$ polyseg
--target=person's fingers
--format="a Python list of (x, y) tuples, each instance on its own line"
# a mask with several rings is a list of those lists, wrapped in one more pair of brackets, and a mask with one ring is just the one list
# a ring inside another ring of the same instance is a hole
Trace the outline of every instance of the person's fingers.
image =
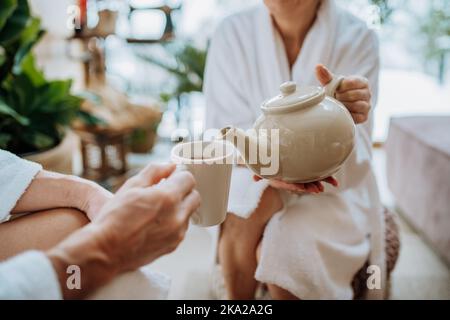
[(331, 71), (330, 73), (330, 70), (322, 64), (318, 64), (315, 70), (317, 79), (318, 79), (322, 86), (324, 86), (331, 82), (333, 78), (333, 75)]
[(305, 183), (306, 192), (311, 193), (318, 193), (320, 192), (318, 188), (315, 183), (307, 183), (306, 185)]
[(270, 182), (269, 182), (271, 186), (277, 189), (281, 189), (292, 192), (296, 193), (303, 192), (305, 191), (305, 187), (304, 184), (298, 183), (289, 183), (279, 180), (270, 180)]
[(188, 194), (192, 191), (195, 186), (195, 180), (193, 176), (190, 172), (186, 171), (183, 171), (174, 173), (163, 181), (157, 186), (159, 189), (177, 196), (178, 199), (182, 199)]
[(366, 78), (358, 76), (350, 76), (344, 78), (337, 90), (337, 93), (343, 93), (350, 90), (368, 88), (369, 84), (368, 80)]
[(151, 186), (157, 183), (161, 180), (171, 175), (176, 167), (174, 164), (149, 164), (137, 174), (126, 181), (124, 185), (118, 190), (121, 191), (132, 188), (142, 188), (146, 187)]
[(364, 89), (355, 89), (351, 90), (341, 93), (337, 92), (335, 96), (336, 96), (336, 99), (342, 102), (347, 102), (366, 101), (370, 101), (371, 96), (370, 91), (366, 88)]
[[(279, 189), (283, 189), (287, 191), (294, 192), (304, 192), (305, 188), (304, 184), (300, 183), (288, 183), (281, 180), (272, 179), (274, 180), (269, 180), (269, 184), (274, 188)], [(254, 174), (253, 179), (255, 181), (259, 181), (264, 179)]]
[(334, 187), (338, 187), (338, 182), (334, 177), (330, 176), (331, 177), (328, 177), (325, 179), (323, 181), (334, 186)]
[(166, 164), (150, 164), (139, 173), (143, 178), (143, 179), (149, 183), (148, 186), (150, 186), (158, 183), (163, 179), (169, 177), (174, 171), (176, 167), (176, 165), (172, 163), (168, 163)]
[(319, 190), (321, 192), (325, 191), (324, 190), (323, 184), (319, 181), (318, 181), (316, 182), (315, 183), (315, 184)]
[(368, 114), (370, 110), (370, 105), (368, 102), (364, 101), (357, 101), (355, 102), (349, 102), (345, 103), (345, 107), (352, 113), (359, 113)]
[(199, 208), (201, 201), (200, 195), (197, 190), (192, 190), (184, 199), (181, 204), (179, 212), (180, 216), (181, 214), (181, 219), (186, 220)]
[[(290, 192), (303, 194), (306, 193), (319, 193), (324, 192), (325, 189), (323, 185), (322, 181), (319, 181), (307, 183), (288, 183), (281, 180), (270, 180), (269, 182), (272, 187), (278, 189), (282, 189)], [(330, 176), (323, 180), (323, 181), (332, 185), (336, 187), (338, 186), (338, 181), (334, 177)], [(263, 179), (261, 177), (255, 175), (253, 178), (256, 182)]]
[(351, 113), (351, 115), (356, 125), (357, 124), (363, 123), (368, 120), (368, 115), (364, 113)]

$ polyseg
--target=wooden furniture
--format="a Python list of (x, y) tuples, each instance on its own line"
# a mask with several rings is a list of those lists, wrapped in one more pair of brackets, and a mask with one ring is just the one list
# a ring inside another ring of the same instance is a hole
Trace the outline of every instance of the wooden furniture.
[(84, 131), (77, 131), (80, 137), (81, 141), (82, 160), (83, 168), (82, 176), (89, 179), (97, 181), (103, 181), (111, 177), (118, 176), (126, 173), (128, 168), (126, 159), (127, 149), (126, 139), (129, 133), (128, 131), (120, 132), (110, 132), (106, 131), (99, 133)]

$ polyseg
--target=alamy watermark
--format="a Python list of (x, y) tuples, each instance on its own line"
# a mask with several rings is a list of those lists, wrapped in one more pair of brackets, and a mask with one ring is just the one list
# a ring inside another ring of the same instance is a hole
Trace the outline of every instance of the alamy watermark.
[[(245, 164), (257, 167), (261, 175), (266, 176), (276, 175), (279, 171), (280, 163), (280, 136), (279, 129), (253, 129), (243, 130), (229, 127), (221, 130), (215, 129), (209, 129), (203, 132), (203, 141), (209, 141), (209, 144), (196, 143), (197, 141), (190, 141), (186, 137), (183, 142), (187, 142), (178, 151), (179, 163), (183, 163), (183, 159), (209, 159), (209, 164)], [(236, 148), (241, 156), (236, 159), (232, 157), (226, 157), (229, 153), (234, 151)], [(172, 136), (172, 141), (178, 141), (180, 131), (175, 131)], [(229, 142), (221, 144), (212, 142), (221, 140)]]
[(66, 12), (68, 16), (68, 17), (66, 21), (66, 27), (71, 30), (77, 29), (81, 29), (81, 11), (78, 5), (69, 5), (67, 8)]
[(77, 265), (69, 265), (66, 270), (66, 272), (69, 276), (67, 278), (66, 283), (66, 287), (70, 290), (81, 290), (81, 268)]
[(369, 290), (377, 290), (381, 289), (381, 268), (377, 265), (370, 265), (366, 270), (366, 272), (369, 276), (366, 281), (366, 285)]

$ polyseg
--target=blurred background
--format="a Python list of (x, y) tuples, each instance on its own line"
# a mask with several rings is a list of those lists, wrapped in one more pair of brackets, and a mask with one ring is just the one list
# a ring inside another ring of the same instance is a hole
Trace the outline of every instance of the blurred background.
[[(25, 30), (29, 41), (21, 44), (32, 51), (17, 67), (30, 76), (48, 79), (48, 100), (42, 101), (42, 108), (46, 108), (55, 94), (71, 93), (75, 99), (55, 104), (55, 117), (40, 117), (29, 121), (56, 128), (51, 132), (45, 132), (37, 126), (32, 129), (21, 130), (24, 119), (8, 113), (14, 120), (5, 125), (0, 120), (0, 146), (42, 163), (49, 169), (77, 174), (92, 179), (113, 190), (146, 163), (167, 160), (173, 143), (188, 137), (198, 139), (203, 131), (204, 100), (202, 94), (203, 75), (209, 39), (217, 24), (229, 14), (262, 3), (262, 0), (49, 0), (31, 0), (31, 15), (40, 18)], [(378, 33), (381, 46), (381, 66), (379, 100), (375, 110), (374, 147), (374, 162), (384, 204), (400, 214), (402, 246), (400, 258), (392, 280), (391, 298), (427, 298), (450, 299), (450, 202), (450, 141), (450, 122), (438, 122), (450, 116), (450, 0), (335, 0), (363, 20)], [(174, 280), (173, 298), (208, 298), (207, 278), (211, 261), (210, 237), (204, 229), (192, 227), (186, 240), (176, 252), (159, 260), (153, 267), (170, 274)], [(417, 160), (442, 158), (444, 186), (427, 198), (425, 194), (412, 192), (409, 197), (421, 203), (424, 209), (411, 208), (409, 199), (400, 185), (419, 181), (418, 189), (439, 185), (428, 176), (426, 171), (413, 166), (399, 171), (409, 154), (396, 155), (398, 139), (430, 143), (417, 152)], [(424, 128), (436, 128), (431, 139), (420, 135)], [(437, 202), (437, 197), (442, 197), (439, 208), (432, 213), (428, 204)], [(408, 119), (431, 121), (431, 125), (410, 124)], [(62, 106), (72, 105), (71, 114), (62, 111)], [(396, 134), (396, 128), (412, 137)], [(0, 49), (0, 66), (4, 55)]]
[[(450, 44), (450, 34), (449, 0), (336, 0), (356, 15), (366, 21), (370, 27), (376, 29), (380, 39), (382, 66), (381, 70), (379, 103), (375, 113), (376, 118), (374, 136), (375, 140), (381, 142), (386, 140), (389, 118), (394, 115), (433, 114), (450, 114), (450, 86), (449, 82)], [(171, 81), (171, 73), (141, 58), (148, 55), (162, 59), (173, 58), (175, 48), (164, 49), (161, 43), (130, 42), (130, 38), (153, 40), (163, 38), (167, 20), (163, 10), (147, 10), (146, 8), (166, 5), (175, 9), (171, 14), (173, 27), (174, 40), (182, 47), (187, 42), (199, 51), (206, 50), (208, 39), (221, 19), (232, 13), (260, 3), (260, 0), (239, 1), (235, 0), (186, 0), (158, 1), (144, 0), (124, 1), (88, 1), (88, 15), (87, 26), (94, 27), (99, 21), (97, 11), (107, 7), (118, 12), (115, 34), (106, 37), (103, 45), (107, 56), (107, 77), (110, 82), (131, 96), (140, 97), (144, 96), (158, 97), (163, 93), (175, 94), (177, 84)], [(33, 0), (32, 5), (38, 15), (44, 16), (43, 25), (50, 35), (56, 38), (66, 38), (73, 31), (66, 27), (68, 18), (71, 13), (66, 10), (74, 1), (66, 0), (55, 1), (47, 0)], [(187, 104), (194, 109), (190, 116), (191, 123), (182, 123), (181, 127), (193, 127), (201, 131), (202, 107), (201, 97), (195, 94), (195, 89)], [(166, 136), (176, 124), (176, 116), (170, 102), (159, 130), (160, 134)], [(81, 79), (75, 68), (64, 70), (71, 78)], [(44, 64), (44, 69), (52, 76), (52, 66)], [(63, 76), (60, 69), (55, 75)]]

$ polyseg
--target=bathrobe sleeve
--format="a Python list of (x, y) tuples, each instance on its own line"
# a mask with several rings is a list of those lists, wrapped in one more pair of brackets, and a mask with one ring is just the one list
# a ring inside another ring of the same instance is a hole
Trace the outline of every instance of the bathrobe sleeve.
[(36, 175), (43, 167), (39, 164), (22, 159), (9, 152), (0, 149), (0, 223), (8, 220), (11, 211)]
[[(334, 70), (337, 74), (348, 75), (358, 75), (366, 77), (369, 81), (372, 96), (371, 101), (371, 109), (368, 121), (362, 124), (356, 125), (355, 147), (352, 153), (340, 171), (335, 176), (340, 185), (338, 189), (329, 187), (327, 188), (327, 192), (341, 192), (358, 187), (371, 171), (372, 134), (374, 111), (377, 101), (378, 94), (379, 56), (379, 49), (377, 36), (373, 30), (369, 30), (364, 26), (360, 25), (341, 37), (337, 52), (342, 52)], [(346, 24), (351, 24), (342, 18), (341, 23)]]
[[(206, 67), (204, 92), (206, 100), (206, 117), (205, 121), (206, 129), (220, 129), (226, 126), (231, 125), (241, 128), (246, 129), (251, 127), (256, 117), (251, 104), (245, 92), (250, 84), (244, 81), (245, 77), (241, 76), (241, 72), (245, 71), (248, 66), (242, 58), (245, 54), (244, 49), (235, 44), (238, 38), (237, 33), (241, 32), (235, 25), (226, 19), (217, 29), (211, 40)], [(228, 211), (242, 217), (247, 217), (256, 209), (261, 195), (268, 185), (267, 179), (257, 182), (253, 182), (253, 173), (245, 167), (234, 166), (231, 179), (231, 185), (228, 206)]]
[(50, 261), (43, 252), (36, 251), (28, 251), (10, 259), (0, 263), (0, 300), (11, 299), (25, 300), (32, 299), (40, 299), (51, 300), (62, 299), (62, 295), (58, 278)]
[(233, 29), (234, 26), (225, 21), (217, 29), (211, 40), (207, 58), (204, 90), (206, 101), (206, 117), (205, 121), (206, 129), (220, 129), (225, 126), (232, 124), (237, 127), (244, 128), (250, 128), (254, 120), (254, 115), (251, 109), (251, 102), (247, 100), (242, 91), (245, 86), (242, 79), (239, 74), (246, 67), (244, 61), (238, 57), (244, 53), (238, 51), (242, 49), (236, 46), (236, 37), (232, 34), (239, 31)]

